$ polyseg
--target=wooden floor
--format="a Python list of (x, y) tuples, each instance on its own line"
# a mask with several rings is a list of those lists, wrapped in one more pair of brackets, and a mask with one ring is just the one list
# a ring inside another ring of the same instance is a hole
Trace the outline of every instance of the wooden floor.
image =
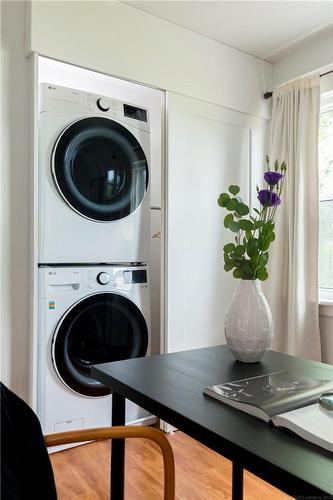
[[(176, 500), (214, 500), (231, 499), (231, 463), (222, 457), (179, 431), (168, 436), (174, 452), (176, 468)], [(103, 500), (109, 499), (109, 476), (110, 442), (99, 442), (84, 445), (50, 455), (55, 476), (59, 500)], [(134, 439), (126, 441), (126, 467), (125, 500), (153, 500), (161, 499), (163, 494), (163, 473), (162, 460), (159, 449), (156, 444), (147, 440)], [(246, 500), (286, 500), (291, 498), (250, 474), (246, 472), (245, 477), (245, 492), (244, 496)]]

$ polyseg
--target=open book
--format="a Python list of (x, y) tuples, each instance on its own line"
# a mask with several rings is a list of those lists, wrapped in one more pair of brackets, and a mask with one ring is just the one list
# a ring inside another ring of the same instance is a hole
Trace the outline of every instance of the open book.
[(261, 419), (267, 422), (271, 421), (276, 426), (286, 428), (303, 438), (328, 450), (333, 452), (333, 412), (325, 409), (318, 404), (319, 398), (324, 392), (333, 391), (333, 380), (318, 380), (296, 375), (286, 371), (281, 371), (273, 373), (212, 386), (205, 388), (204, 393), (225, 403)]

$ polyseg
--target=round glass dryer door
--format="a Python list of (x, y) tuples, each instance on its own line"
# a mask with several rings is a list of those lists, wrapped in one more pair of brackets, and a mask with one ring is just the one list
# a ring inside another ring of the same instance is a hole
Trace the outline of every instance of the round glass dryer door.
[(52, 158), (52, 171), (56, 185), (61, 194), (70, 207), (84, 217), (101, 222), (115, 221), (123, 218), (134, 212), (144, 199), (148, 185), (148, 163), (143, 150), (138, 141), (131, 132), (122, 125), (108, 118), (94, 117), (88, 117), (77, 121), (68, 126), (60, 135), (55, 145)]
[(52, 358), (54, 366), (59, 376), (65, 385), (80, 395), (96, 397), (107, 395), (111, 392), (106, 386), (91, 377), (90, 372), (92, 364), (103, 363), (145, 356), (148, 345), (148, 332), (146, 322), (142, 313), (132, 301), (120, 295), (109, 293), (102, 293), (89, 296), (78, 302), (64, 314), (57, 327), (52, 340)]

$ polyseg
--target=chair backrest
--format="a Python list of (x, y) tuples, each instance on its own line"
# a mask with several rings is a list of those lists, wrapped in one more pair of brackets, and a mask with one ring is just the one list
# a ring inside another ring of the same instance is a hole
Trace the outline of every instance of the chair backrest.
[(1, 498), (15, 500), (30, 498), (42, 498), (50, 500), (57, 500), (57, 495), (52, 468), (45, 444), (39, 420), (31, 408), (22, 400), (1, 383)]
[(164, 465), (164, 500), (175, 500), (175, 468), (173, 452), (170, 443), (162, 432), (154, 428), (139, 426), (115, 426), (113, 427), (90, 429), (53, 434), (45, 436), (45, 441), (47, 446), (54, 446), (72, 443), (96, 440), (134, 438), (143, 438), (153, 440), (160, 448), (162, 453)]

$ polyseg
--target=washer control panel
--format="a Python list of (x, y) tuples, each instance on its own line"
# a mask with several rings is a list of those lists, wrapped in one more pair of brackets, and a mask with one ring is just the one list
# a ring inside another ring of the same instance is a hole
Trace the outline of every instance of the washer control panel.
[(40, 265), (39, 274), (39, 298), (51, 299), (53, 300), (58, 297), (77, 296), (83, 295), (85, 290), (88, 294), (93, 293), (110, 291), (129, 292), (135, 289), (149, 289), (149, 284), (148, 267), (140, 264), (130, 266), (120, 265), (98, 265), (90, 267), (83, 267), (79, 266), (71, 267)]
[(125, 267), (119, 266), (100, 268), (100, 267), (84, 269), (84, 281), (86, 290), (95, 291), (105, 289), (115, 289), (126, 291), (131, 290), (133, 286), (137, 286), (147, 288), (148, 284), (147, 268), (142, 266)]

